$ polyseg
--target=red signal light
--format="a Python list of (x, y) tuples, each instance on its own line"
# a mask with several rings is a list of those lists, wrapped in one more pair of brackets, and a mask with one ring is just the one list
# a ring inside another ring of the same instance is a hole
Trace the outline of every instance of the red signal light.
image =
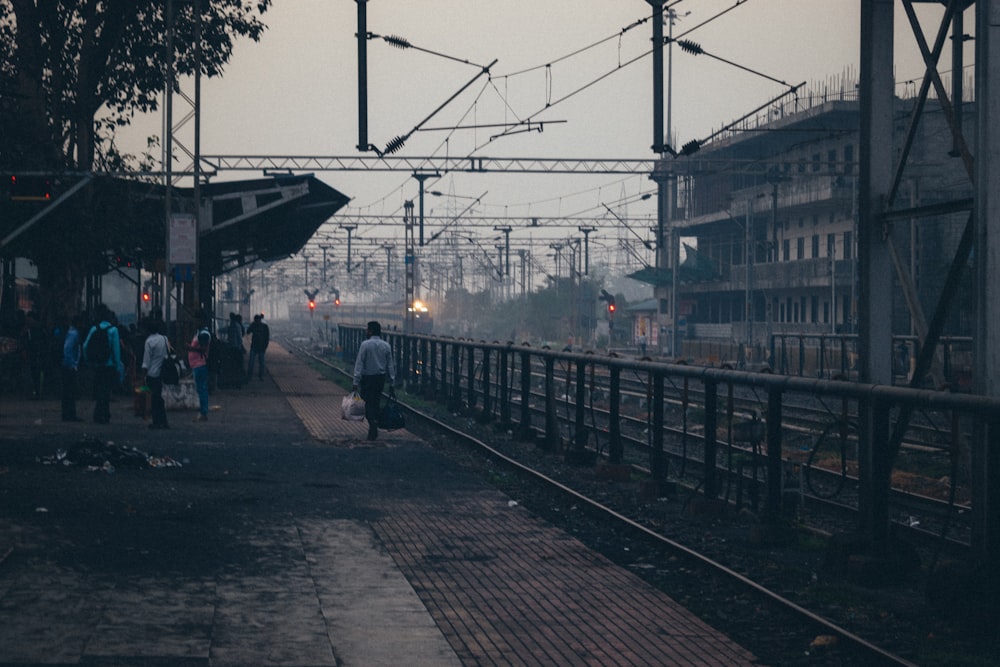
[(316, 305), (314, 300), (309, 299), (308, 306), (310, 310), (311, 311), (315, 310)]

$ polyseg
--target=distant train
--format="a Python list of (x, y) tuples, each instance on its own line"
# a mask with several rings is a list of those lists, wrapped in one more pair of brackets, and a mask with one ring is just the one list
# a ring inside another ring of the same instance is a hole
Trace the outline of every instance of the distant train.
[(419, 300), (414, 302), (412, 310), (407, 308), (404, 301), (389, 303), (344, 303), (337, 300), (313, 301), (311, 307), (306, 304), (290, 313), (290, 319), (296, 323), (321, 327), (324, 321), (330, 325), (365, 326), (368, 321), (378, 321), (384, 330), (411, 331), (407, 321), (412, 311), (412, 331), (418, 333), (433, 334), (433, 318), (429, 307)]

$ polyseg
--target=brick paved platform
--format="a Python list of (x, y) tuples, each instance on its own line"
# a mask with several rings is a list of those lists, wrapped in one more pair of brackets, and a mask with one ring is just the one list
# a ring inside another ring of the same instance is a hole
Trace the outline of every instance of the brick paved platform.
[[(170, 431), (148, 431), (124, 399), (113, 403), (111, 425), (60, 422), (58, 400), (27, 401), (0, 394), (0, 664), (157, 665), (755, 665), (751, 654), (690, 614), (669, 598), (458, 468), (405, 430), (382, 434), (375, 443), (365, 441), (366, 424), (340, 420), (341, 389), (276, 345), (268, 350), (269, 379), (214, 394), (208, 423), (192, 423), (193, 412), (169, 412)], [(184, 467), (152, 470), (119, 469), (113, 474), (39, 464), (40, 457), (85, 435), (165, 453), (184, 462)], [(79, 414), (88, 416), (92, 403), (82, 400)]]

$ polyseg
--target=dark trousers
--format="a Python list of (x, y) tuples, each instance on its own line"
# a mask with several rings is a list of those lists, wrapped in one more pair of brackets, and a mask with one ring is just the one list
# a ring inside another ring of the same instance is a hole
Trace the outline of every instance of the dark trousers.
[(380, 402), (386, 379), (386, 375), (381, 374), (377, 375), (363, 375), (359, 387), (359, 392), (362, 398), (365, 402), (365, 417), (369, 425), (369, 436), (374, 437), (377, 433), (377, 426), (380, 413)]
[(104, 424), (110, 422), (110, 400), (116, 372), (115, 367), (104, 365), (94, 368), (94, 389), (95, 405), (93, 415), (94, 422)]
[(77, 376), (79, 372), (75, 369), (66, 367), (61, 367), (61, 415), (63, 420), (77, 419), (76, 408)]
[(165, 406), (165, 402), (163, 398), (163, 383), (161, 377), (153, 377), (147, 376), (146, 382), (150, 389), (151, 395), (151, 414), (153, 426), (167, 426), (167, 419)]

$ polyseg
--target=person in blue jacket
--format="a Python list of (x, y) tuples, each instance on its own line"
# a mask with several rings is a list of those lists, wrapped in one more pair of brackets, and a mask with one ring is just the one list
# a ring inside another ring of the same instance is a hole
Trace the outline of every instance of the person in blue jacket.
[(92, 421), (99, 424), (106, 424), (110, 422), (110, 398), (115, 382), (123, 376), (124, 372), (121, 356), (119, 331), (114, 323), (115, 316), (105, 304), (99, 304), (96, 309), (97, 324), (90, 329), (83, 345), (84, 360), (94, 368), (94, 388), (95, 404)]

